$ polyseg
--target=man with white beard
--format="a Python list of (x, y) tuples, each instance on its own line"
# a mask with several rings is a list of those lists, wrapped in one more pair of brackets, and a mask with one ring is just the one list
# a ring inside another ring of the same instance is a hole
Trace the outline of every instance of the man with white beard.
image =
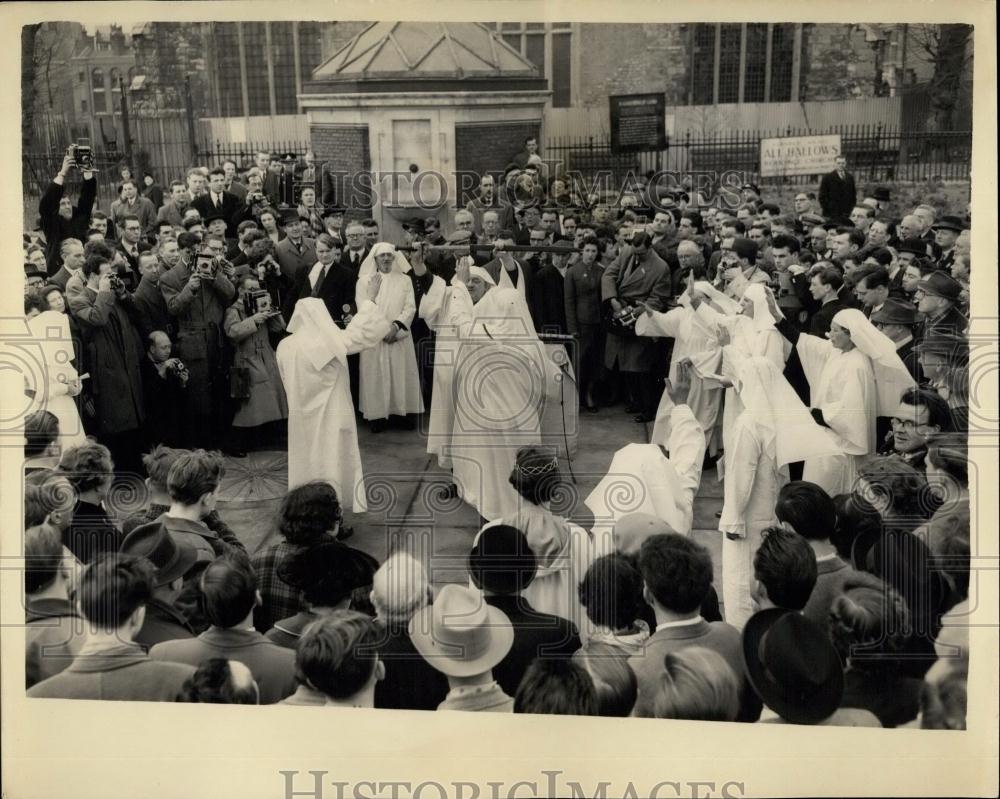
[(359, 303), (358, 311), (343, 331), (334, 323), (322, 298), (303, 298), (298, 302), (286, 330), (291, 334), (278, 345), (277, 360), (289, 407), (288, 456), (289, 488), (314, 480), (326, 481), (335, 488), (343, 507), (364, 513), (367, 508), (362, 465), (358, 444), (347, 362), (348, 355), (373, 347), (394, 328), (380, 312), (370, 296)]

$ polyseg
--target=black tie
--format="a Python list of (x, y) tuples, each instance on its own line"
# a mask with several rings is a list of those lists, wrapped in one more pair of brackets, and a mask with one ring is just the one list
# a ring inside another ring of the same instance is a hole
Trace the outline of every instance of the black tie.
[(318, 297), (327, 272), (327, 267), (323, 266), (320, 273), (317, 277), (311, 296), (314, 297)]

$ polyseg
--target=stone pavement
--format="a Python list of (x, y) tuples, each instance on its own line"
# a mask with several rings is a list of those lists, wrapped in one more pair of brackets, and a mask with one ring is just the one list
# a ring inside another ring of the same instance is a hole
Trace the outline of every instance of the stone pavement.
[[(425, 439), (419, 431), (387, 431), (373, 436), (361, 421), (358, 430), (369, 495), (369, 511), (364, 514), (346, 513), (346, 523), (353, 526), (356, 533), (349, 543), (383, 561), (388, 552), (404, 547), (431, 565), (429, 577), (435, 585), (466, 581), (465, 558), (480, 524), (479, 515), (459, 498), (443, 499), (440, 492), (450, 481), (450, 475), (425, 453)], [(220, 494), (219, 511), (252, 552), (278, 538), (275, 519), (287, 482), (286, 453), (266, 450), (253, 452), (243, 459), (228, 458)], [(571, 464), (576, 481), (566, 505), (575, 500), (574, 518), (583, 506), (584, 499), (606, 472), (615, 451), (628, 443), (647, 442), (651, 426), (637, 424), (619, 405), (579, 417), (578, 451)], [(711, 550), (718, 580), (721, 576), (721, 544), (715, 513), (722, 508), (722, 489), (714, 468), (705, 471), (695, 504), (693, 537)], [(569, 476), (566, 460), (561, 461), (565, 478)]]

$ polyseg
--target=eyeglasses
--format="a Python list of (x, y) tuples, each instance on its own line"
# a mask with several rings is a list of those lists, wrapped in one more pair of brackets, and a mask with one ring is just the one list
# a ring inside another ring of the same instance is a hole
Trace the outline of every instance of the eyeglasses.
[(919, 423), (909, 419), (901, 419), (897, 417), (892, 417), (890, 420), (891, 426), (895, 429), (901, 429), (905, 431), (916, 431), (927, 430), (932, 426), (928, 423)]

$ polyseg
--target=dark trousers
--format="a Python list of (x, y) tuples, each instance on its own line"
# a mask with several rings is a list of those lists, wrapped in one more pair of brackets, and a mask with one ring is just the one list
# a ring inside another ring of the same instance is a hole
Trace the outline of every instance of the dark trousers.
[(589, 405), (591, 401), (597, 402), (604, 379), (604, 367), (603, 363), (604, 345), (604, 339), (603, 330), (600, 324), (580, 325), (575, 367), (578, 380), (578, 390), (580, 405)]

